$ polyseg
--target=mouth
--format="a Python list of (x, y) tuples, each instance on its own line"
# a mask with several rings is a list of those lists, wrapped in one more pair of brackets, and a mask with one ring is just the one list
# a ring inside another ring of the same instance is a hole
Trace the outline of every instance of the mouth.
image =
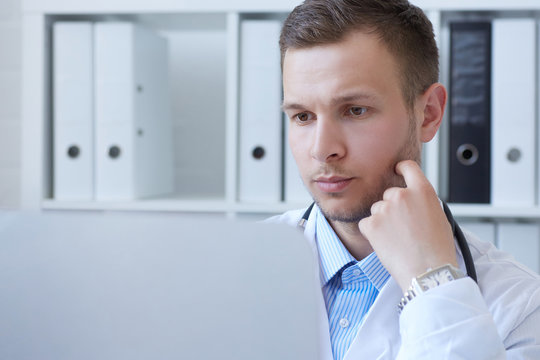
[(316, 185), (322, 192), (329, 193), (337, 193), (341, 192), (347, 188), (354, 178), (350, 178), (337, 176), (333, 176), (329, 177), (319, 177), (314, 180)]

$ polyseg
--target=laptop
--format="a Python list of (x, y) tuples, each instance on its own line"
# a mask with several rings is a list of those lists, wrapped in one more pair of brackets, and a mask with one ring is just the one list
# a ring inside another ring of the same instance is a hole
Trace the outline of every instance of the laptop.
[(312, 251), (299, 230), (285, 225), (275, 225), (171, 214), (162, 214), (79, 212), (0, 212), (0, 359), (56, 359), (210, 359), (261, 360), (316, 359), (318, 334), (316, 292), (320, 290)]

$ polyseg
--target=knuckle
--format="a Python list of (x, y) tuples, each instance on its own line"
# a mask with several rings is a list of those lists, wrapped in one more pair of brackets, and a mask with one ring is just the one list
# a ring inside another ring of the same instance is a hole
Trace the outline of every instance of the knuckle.
[(396, 188), (389, 188), (384, 191), (383, 196), (384, 199), (390, 199), (394, 196)]
[(393, 196), (394, 199), (399, 202), (405, 201), (407, 198), (408, 191), (404, 188), (398, 188), (400, 189), (395, 189), (395, 192)]
[(381, 220), (381, 216), (374, 215), (369, 218), (369, 221), (367, 225), (367, 229), (365, 229), (369, 232), (375, 232), (376, 230), (376, 229), (380, 228), (381, 224), (382, 224)]
[(368, 231), (373, 229), (377, 216), (373, 215), (361, 219), (359, 223), (359, 227)]
[(369, 232), (369, 218), (365, 218), (361, 220), (360, 221), (358, 225), (359, 229), (361, 232), (361, 233), (365, 234)]
[(384, 201), (380, 201), (373, 203), (370, 209), (372, 215), (378, 213), (383, 212), (385, 207), (384, 204), (385, 204)]

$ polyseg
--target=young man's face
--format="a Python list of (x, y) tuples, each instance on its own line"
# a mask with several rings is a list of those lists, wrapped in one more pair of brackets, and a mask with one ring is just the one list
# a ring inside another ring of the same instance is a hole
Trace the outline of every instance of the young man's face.
[(284, 109), (290, 120), (289, 143), (305, 184), (325, 215), (331, 220), (350, 222), (357, 221), (370, 214), (371, 205), (382, 198), (383, 192), (391, 186), (403, 186), (403, 179), (394, 173), (395, 164), (400, 160), (411, 159), (420, 161), (420, 146), (415, 121), (405, 105), (397, 65), (393, 57), (376, 37), (362, 32), (354, 32), (338, 43), (302, 49), (289, 49), (286, 53), (283, 66), (284, 100)]

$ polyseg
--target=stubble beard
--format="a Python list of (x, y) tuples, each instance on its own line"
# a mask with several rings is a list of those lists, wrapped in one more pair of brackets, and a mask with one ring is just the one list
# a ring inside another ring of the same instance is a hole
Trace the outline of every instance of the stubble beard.
[[(406, 187), (404, 179), (395, 173), (395, 165), (399, 162), (405, 160), (415, 160), (420, 166), (421, 160), (421, 149), (416, 134), (413, 120), (411, 119), (408, 136), (405, 142), (398, 152), (395, 157), (388, 165), (376, 188), (366, 190), (366, 192), (358, 202), (355, 208), (349, 209), (340, 209), (330, 210), (326, 208), (322, 201), (312, 194), (314, 200), (326, 218), (332, 222), (357, 223), (362, 219), (371, 215), (371, 206), (376, 202), (382, 200), (385, 190), (392, 187)], [(344, 196), (340, 194), (330, 194), (330, 196), (337, 197)]]

